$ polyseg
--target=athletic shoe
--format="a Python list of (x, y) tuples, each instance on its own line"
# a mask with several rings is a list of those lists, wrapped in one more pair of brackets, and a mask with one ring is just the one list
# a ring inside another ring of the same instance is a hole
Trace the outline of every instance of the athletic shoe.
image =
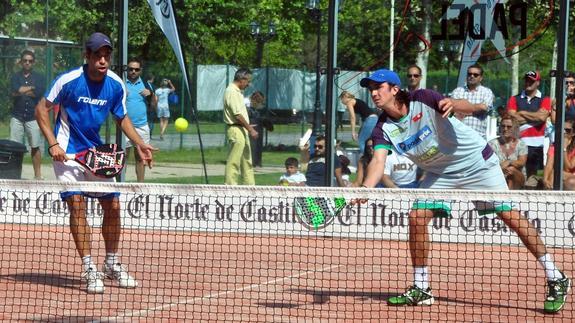
[(548, 313), (556, 313), (560, 311), (566, 303), (567, 295), (570, 290), (571, 286), (571, 280), (562, 273), (563, 278), (556, 280), (552, 281), (548, 281), (548, 292), (547, 297), (544, 303), (544, 311)]
[(105, 262), (103, 270), (105, 276), (109, 279), (117, 281), (120, 287), (125, 288), (134, 288), (138, 286), (137, 281), (131, 276), (127, 272), (125, 267), (119, 263), (115, 264), (110, 267)]
[(99, 272), (94, 268), (90, 268), (82, 274), (82, 278), (86, 280), (87, 285), (87, 292), (96, 294), (97, 293), (103, 293), (105, 289), (103, 281), (104, 275), (100, 272)]
[(387, 300), (388, 305), (396, 306), (413, 305), (411, 306), (424, 305), (432, 305), (434, 302), (434, 298), (431, 292), (430, 287), (424, 290), (416, 286), (410, 286), (407, 291), (403, 294), (398, 296), (392, 297)]

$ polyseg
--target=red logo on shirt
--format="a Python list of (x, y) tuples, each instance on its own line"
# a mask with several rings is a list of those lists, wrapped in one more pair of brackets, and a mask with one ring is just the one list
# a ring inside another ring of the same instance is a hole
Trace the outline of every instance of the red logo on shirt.
[(419, 121), (422, 117), (422, 112), (419, 113), (412, 118), (412, 121), (415, 122)]

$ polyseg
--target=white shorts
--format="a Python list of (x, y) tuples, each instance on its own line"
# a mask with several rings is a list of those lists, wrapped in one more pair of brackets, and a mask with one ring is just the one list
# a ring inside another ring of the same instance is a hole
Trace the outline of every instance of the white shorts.
[[(64, 162), (54, 161), (53, 166), (57, 180), (64, 182), (79, 182), (83, 181), (94, 182), (115, 182), (115, 178), (105, 178), (96, 176), (81, 164), (73, 160), (68, 160)], [(75, 195), (83, 195), (87, 197), (106, 199), (110, 199), (119, 196), (119, 193), (101, 192), (93, 192), (71, 191), (60, 192), (61, 200), (65, 200), (69, 197)]]
[(170, 116), (170, 111), (169, 106), (158, 106), (157, 109), (157, 117), (160, 118), (169, 118)]
[[(498, 157), (494, 154), (491, 157), (484, 161), (482, 165), (473, 171), (468, 173), (445, 175), (447, 174), (439, 175), (430, 173), (426, 173), (423, 181), (420, 185), (420, 188), (438, 189), (461, 189), (485, 191), (486, 190), (500, 190), (504, 191), (509, 190), (500, 166)], [(447, 199), (442, 201), (428, 200), (419, 200), (414, 203), (413, 209), (429, 209), (433, 210), (435, 215), (441, 217), (450, 217), (451, 207), (451, 202)], [(514, 209), (510, 201), (473, 201), (475, 207), (479, 214), (484, 214), (503, 211), (508, 211)]]
[[(144, 142), (144, 143), (149, 144), (150, 142), (150, 130), (148, 125), (143, 125), (145, 126), (138, 127), (134, 127), (139, 136), (141, 137)], [(132, 147), (132, 143), (131, 142), (127, 137), (126, 142), (126, 148)]]
[(24, 135), (28, 143), (31, 148), (39, 148), (42, 144), (42, 138), (41, 134), (40, 129), (36, 120), (34, 120), (23, 122), (17, 119), (12, 117), (10, 121), (10, 140), (22, 143), (24, 143)]

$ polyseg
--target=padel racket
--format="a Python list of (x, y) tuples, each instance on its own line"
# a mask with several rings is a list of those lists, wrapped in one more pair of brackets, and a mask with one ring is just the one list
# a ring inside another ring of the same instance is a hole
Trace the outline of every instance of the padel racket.
[(95, 175), (100, 177), (111, 178), (120, 173), (125, 165), (125, 152), (116, 144), (103, 144), (72, 155), (67, 155), (69, 159), (73, 159), (84, 166)]
[(346, 205), (346, 201), (345, 198), (337, 198), (313, 197), (298, 197), (294, 199), (294, 206), (299, 222), (308, 229), (313, 230), (320, 230), (330, 225), (336, 217)]

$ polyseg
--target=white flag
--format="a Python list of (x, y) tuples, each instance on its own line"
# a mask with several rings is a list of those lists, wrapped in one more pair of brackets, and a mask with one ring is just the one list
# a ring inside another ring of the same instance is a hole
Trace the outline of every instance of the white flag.
[(189, 93), (189, 86), (188, 77), (182, 52), (172, 5), (171, 0), (148, 0), (148, 4), (150, 5), (153, 15), (157, 23), (167, 38), (172, 47), (182, 71), (184, 78), (186, 90), (191, 98), (191, 93)]

